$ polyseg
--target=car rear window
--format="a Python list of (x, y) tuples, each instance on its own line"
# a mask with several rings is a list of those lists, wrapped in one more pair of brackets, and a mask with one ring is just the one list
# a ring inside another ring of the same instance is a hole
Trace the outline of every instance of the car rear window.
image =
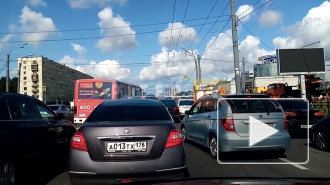
[(282, 111), (275, 103), (270, 101), (271, 100), (259, 100), (253, 99), (249, 100), (247, 99), (241, 100), (243, 99), (238, 100), (234, 100), (230, 99), (229, 101), (227, 98), (227, 101), (230, 105), (233, 113), (251, 113), (268, 112), (270, 108), (270, 112), (280, 112)]
[(283, 108), (284, 109), (307, 109), (307, 105), (309, 105), (309, 109), (314, 109), (312, 105), (309, 104), (309, 103), (302, 100), (277, 100), (277, 101)]
[(177, 106), (175, 101), (173, 100), (159, 100), (167, 107), (172, 107)]
[(60, 109), (59, 108), (59, 106), (47, 106), (50, 108), (55, 111), (56, 110)]
[(180, 106), (189, 105), (187, 106), (192, 106), (194, 102), (190, 100), (183, 100), (185, 101), (180, 101), (179, 104)]
[(102, 105), (93, 111), (93, 112), (86, 121), (91, 122), (117, 121), (141, 121), (156, 120), (171, 121), (171, 118), (167, 111), (165, 107), (161, 106), (102, 106)]

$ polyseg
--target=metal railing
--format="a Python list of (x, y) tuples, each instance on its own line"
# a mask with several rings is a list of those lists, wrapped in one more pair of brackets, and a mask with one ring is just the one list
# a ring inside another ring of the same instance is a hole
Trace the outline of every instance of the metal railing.
[(311, 103), (315, 109), (317, 109), (323, 112), (324, 113), (324, 117), (326, 117), (330, 116), (330, 100), (320, 100), (316, 99), (316, 100), (314, 99)]

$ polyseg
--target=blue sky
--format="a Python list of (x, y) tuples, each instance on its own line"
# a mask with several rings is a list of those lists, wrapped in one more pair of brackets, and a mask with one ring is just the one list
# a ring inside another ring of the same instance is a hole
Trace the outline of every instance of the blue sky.
[[(10, 48), (17, 46), (26, 41), (47, 40), (51, 41), (30, 42), (24, 49), (15, 50), (11, 52), (11, 75), (14, 76), (17, 68), (17, 58), (33, 53), (37, 56), (45, 56), (53, 60), (90, 74), (98, 78), (112, 78), (138, 84), (151, 91), (155, 91), (156, 85), (165, 87), (175, 82), (179, 85), (184, 85), (183, 89), (191, 89), (191, 80), (185, 86), (182, 80), (183, 75), (193, 75), (194, 67), (193, 59), (190, 55), (185, 56), (180, 46), (184, 44), (186, 48), (202, 55), (202, 78), (233, 78), (233, 72), (231, 30), (231, 21), (224, 27), (230, 15), (230, 7), (228, 6), (216, 23), (214, 23), (230, 0), (190, 0), (184, 23), (183, 19), (188, 0), (176, 0), (172, 35), (173, 39), (170, 39), (173, 13), (175, 0), (68, 0), (47, 1), (43, 0), (2, 0), (0, 4), (0, 76), (5, 76), (4, 61)], [(327, 15), (330, 10), (330, 5), (329, 1), (313, 0), (292, 0), (288, 1), (278, 0), (235, 0), (235, 8), (239, 18), (246, 17), (240, 21), (248, 28), (253, 24), (250, 30), (254, 36), (248, 32), (242, 36), (246, 30), (239, 21), (238, 32), (240, 47), (240, 58), (244, 57), (247, 62), (247, 68), (252, 68), (253, 64), (258, 62), (257, 57), (267, 54), (273, 54), (276, 48), (288, 48), (296, 47), (321, 40), (319, 47), (330, 48), (330, 41), (328, 35), (330, 28), (330, 15)], [(210, 11), (216, 2), (217, 2), (211, 14)], [(169, 40), (172, 41), (168, 51)], [(181, 30), (180, 40), (177, 38)], [(210, 15), (209, 19), (202, 19)], [(26, 31), (35, 33), (21, 33)], [(102, 30), (101, 28), (112, 28)], [(191, 44), (196, 36), (195, 42)], [(315, 11), (310, 11), (313, 7)], [(206, 20), (206, 24), (202, 26)]]

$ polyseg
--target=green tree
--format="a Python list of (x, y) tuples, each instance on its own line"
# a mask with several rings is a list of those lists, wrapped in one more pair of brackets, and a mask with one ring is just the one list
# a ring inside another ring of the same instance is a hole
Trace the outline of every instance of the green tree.
[[(9, 91), (12, 92), (16, 93), (17, 91), (17, 87), (18, 79), (19, 78), (15, 77), (11, 79), (9, 79)], [(0, 82), (0, 91), (6, 91), (6, 77), (1, 77)]]

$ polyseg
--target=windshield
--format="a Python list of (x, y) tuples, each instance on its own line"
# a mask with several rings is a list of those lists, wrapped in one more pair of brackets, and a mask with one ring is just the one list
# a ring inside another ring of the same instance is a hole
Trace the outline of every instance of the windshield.
[(100, 106), (91, 114), (87, 121), (90, 122), (106, 122), (127, 121), (151, 121), (149, 120), (158, 121), (171, 121), (171, 119), (165, 108), (161, 106)]
[(173, 107), (177, 106), (175, 100), (159, 100), (167, 107)]
[[(161, 180), (214, 177), (218, 178), (220, 184), (244, 184), (240, 178), (323, 178), (330, 179), (330, 0), (0, 0), (0, 184), (37, 184), (53, 185), (86, 184), (120, 184), (143, 179)], [(56, 117), (52, 119), (37, 108), (36, 102), (42, 103)], [(238, 181), (226, 182), (219, 178), (240, 177)], [(306, 99), (307, 103), (290, 101), (294, 99)], [(231, 99), (222, 104), (221, 99)], [(14, 178), (15, 182), (4, 182)], [(130, 102), (127, 108), (125, 102)]]
[(307, 107), (308, 105), (309, 109), (314, 109), (313, 105), (309, 104), (308, 102), (300, 100), (287, 100), (289, 101), (281, 100), (276, 101), (284, 108), (282, 109), (306, 109), (307, 111)]
[(59, 109), (59, 106), (47, 106), (50, 108), (55, 111)]
[(180, 100), (179, 105), (180, 106), (192, 106), (194, 102), (191, 100), (183, 100), (185, 101)]

